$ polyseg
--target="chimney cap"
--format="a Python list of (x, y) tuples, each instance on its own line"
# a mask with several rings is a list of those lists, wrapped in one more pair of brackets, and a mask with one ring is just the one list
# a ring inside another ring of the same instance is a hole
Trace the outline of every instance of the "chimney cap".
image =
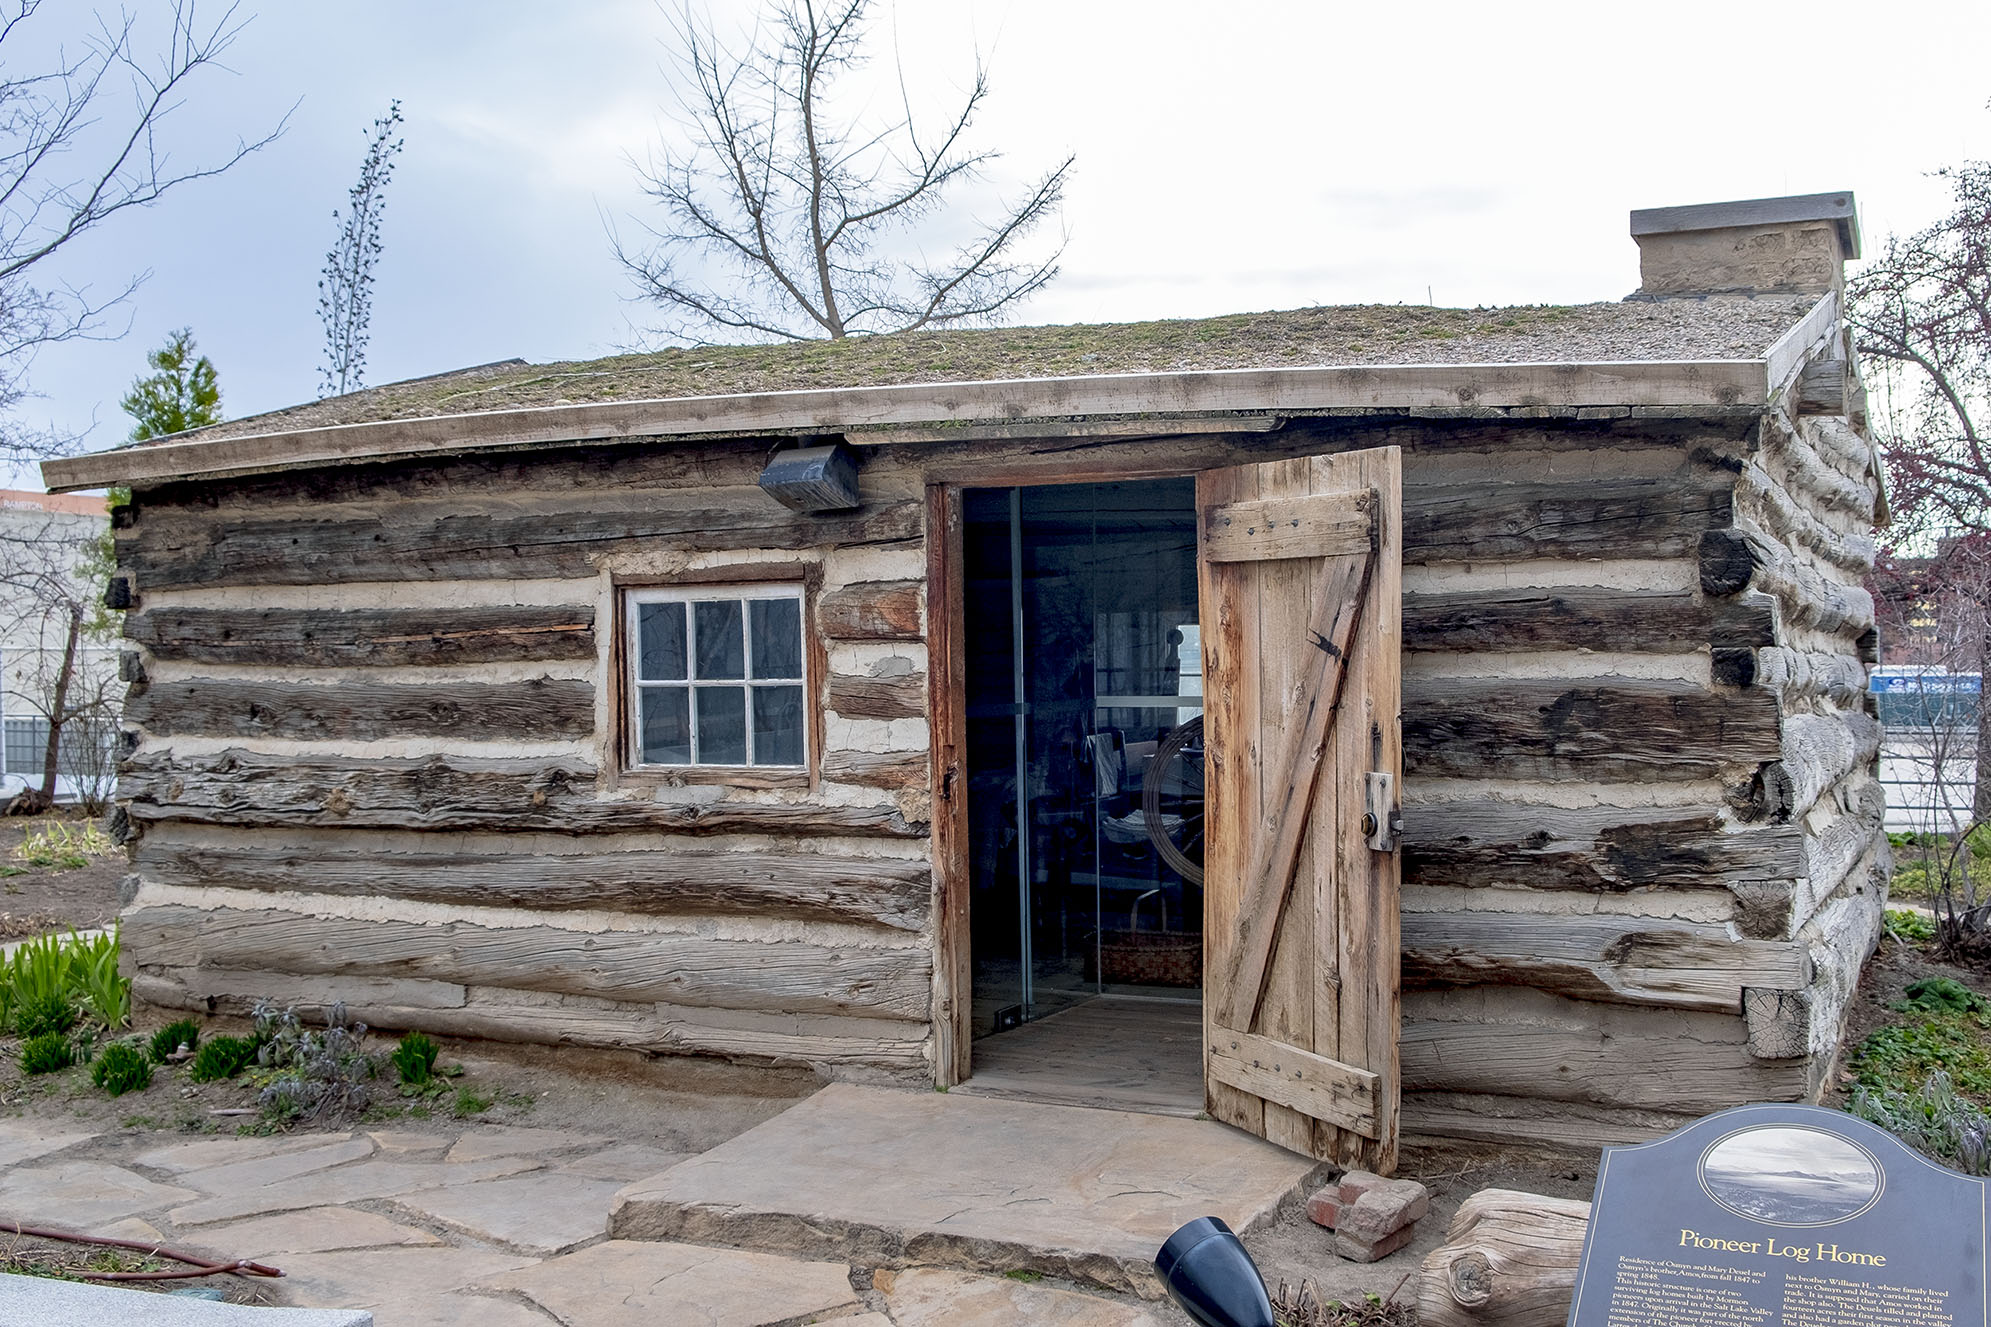
[(1836, 221), (1842, 248), (1849, 259), (1860, 257), (1859, 230), (1853, 191), (1838, 191), (1828, 193), (1632, 210), (1630, 214), (1630, 232), (1633, 237), (1660, 234), (1826, 220)]

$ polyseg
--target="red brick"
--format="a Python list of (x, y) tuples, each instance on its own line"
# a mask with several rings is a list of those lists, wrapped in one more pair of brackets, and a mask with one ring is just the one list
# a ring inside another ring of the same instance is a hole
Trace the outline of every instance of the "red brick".
[(1306, 1212), (1309, 1218), (1317, 1224), (1329, 1229), (1334, 1229), (1342, 1209), (1338, 1185), (1331, 1184), (1316, 1192), (1306, 1201)]
[(1356, 1202), (1362, 1194), (1386, 1182), (1381, 1176), (1365, 1171), (1351, 1171), (1343, 1175), (1338, 1183), (1340, 1202), (1345, 1207)]
[(1429, 1210), (1429, 1197), (1426, 1187), (1413, 1181), (1388, 1181), (1368, 1189), (1357, 1201), (1342, 1208), (1336, 1229), (1357, 1240), (1374, 1241), (1411, 1226)]
[(1338, 1231), (1334, 1239), (1335, 1252), (1345, 1259), (1363, 1263), (1374, 1262), (1386, 1257), (1409, 1244), (1414, 1236), (1415, 1230), (1412, 1224), (1373, 1241), (1359, 1240), (1342, 1231)]

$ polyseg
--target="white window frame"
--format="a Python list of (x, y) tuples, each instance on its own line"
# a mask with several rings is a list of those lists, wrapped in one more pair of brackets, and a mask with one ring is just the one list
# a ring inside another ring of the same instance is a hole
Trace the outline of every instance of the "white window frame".
[[(812, 767), (810, 651), (806, 587), (800, 581), (674, 587), (627, 588), (623, 592), (623, 640), (622, 679), (628, 699), (623, 758), (631, 771), (801, 773)], [(792, 685), (802, 692), (801, 753), (798, 763), (756, 763), (751, 759), (755, 740), (752, 691), (756, 685)], [(689, 675), (696, 669), (696, 613), (690, 606), (700, 602), (740, 602), (743, 607), (743, 678), (701, 681)], [(688, 764), (647, 763), (642, 760), (642, 694), (645, 689), (681, 689), (691, 693), (689, 710), (694, 759)], [(800, 677), (761, 679), (754, 678), (750, 601), (790, 600), (797, 604)], [(658, 603), (686, 603), (686, 680), (644, 681), (638, 676), (640, 657), (639, 606)], [(709, 763), (701, 759), (696, 692), (701, 688), (738, 688), (747, 691), (744, 720), (747, 760), (739, 763)]]

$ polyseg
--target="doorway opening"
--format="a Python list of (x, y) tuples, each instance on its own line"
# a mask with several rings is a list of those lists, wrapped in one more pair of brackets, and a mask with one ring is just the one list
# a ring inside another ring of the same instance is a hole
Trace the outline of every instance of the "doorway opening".
[(963, 495), (970, 901), (973, 985), (971, 1091), (1193, 1114), (1202, 1107), (1203, 807), (1202, 689), (1193, 479), (968, 490)]

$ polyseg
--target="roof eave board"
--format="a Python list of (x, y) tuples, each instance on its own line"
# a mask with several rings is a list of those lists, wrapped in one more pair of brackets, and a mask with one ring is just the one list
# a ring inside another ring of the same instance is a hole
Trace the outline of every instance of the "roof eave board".
[(1765, 408), (1773, 389), (1769, 359), (1600, 363), (1452, 364), (1236, 369), (843, 388), (552, 406), (384, 421), (123, 448), (43, 463), (44, 481), (55, 492), (119, 485), (132, 486), (483, 450), (638, 439), (873, 430), (869, 440), (888, 441), (893, 426), (938, 428), (1094, 417), (1171, 418), (1270, 412), (1447, 410), (1512, 408), (1661, 407), (1731, 414)]

